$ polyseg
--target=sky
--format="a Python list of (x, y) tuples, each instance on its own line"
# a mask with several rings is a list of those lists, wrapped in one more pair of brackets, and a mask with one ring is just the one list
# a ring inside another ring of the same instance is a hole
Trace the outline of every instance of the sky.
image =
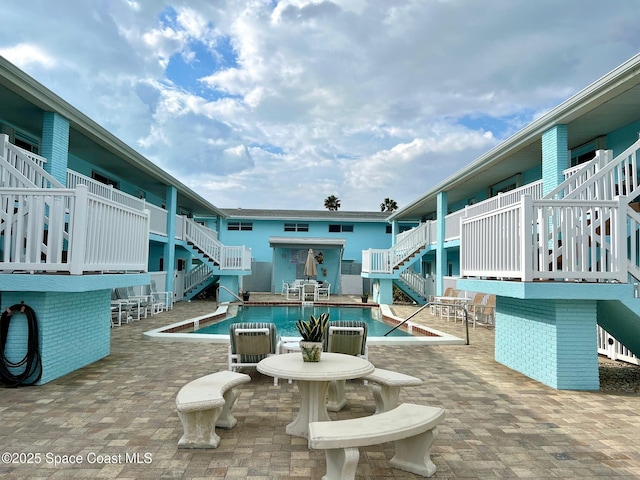
[(403, 207), (523, 127), (640, 52), (640, 0), (344, 0), (322, 1), (296, 0), (81, 0), (6, 0), (0, 3), (0, 54), (219, 208), (324, 209), (324, 198), (338, 196), (343, 211), (377, 211), (386, 197)]

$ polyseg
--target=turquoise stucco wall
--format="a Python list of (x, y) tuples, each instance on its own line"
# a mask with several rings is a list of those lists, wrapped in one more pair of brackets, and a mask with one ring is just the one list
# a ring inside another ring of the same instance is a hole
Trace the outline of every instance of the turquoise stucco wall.
[[(373, 222), (328, 221), (304, 220), (305, 219), (287, 220), (277, 219), (263, 220), (232, 218), (222, 220), (219, 235), (220, 241), (226, 245), (245, 245), (251, 248), (253, 258), (258, 262), (272, 262), (272, 249), (269, 243), (269, 237), (311, 238), (342, 239), (346, 240), (343, 259), (361, 262), (362, 256), (362, 250), (369, 248), (389, 248), (391, 244), (391, 234), (386, 232), (387, 223), (385, 221)], [(227, 231), (227, 225), (229, 221), (239, 221), (252, 223), (253, 230), (249, 231)], [(309, 232), (284, 232), (284, 223), (309, 223)], [(329, 232), (329, 224), (338, 224), (353, 225), (353, 232)]]
[[(2, 307), (6, 308), (23, 302), (34, 310), (38, 321), (40, 352), (42, 360), (42, 377), (38, 384), (44, 384), (105, 357), (110, 354), (110, 290), (66, 293), (62, 292), (2, 292)], [(6, 347), (9, 359), (13, 361), (20, 360), (26, 352), (27, 338), (27, 324), (22, 314), (16, 312), (11, 320)]]
[(583, 390), (599, 390), (596, 326), (597, 320), (597, 300), (526, 300), (499, 296), (496, 305), (495, 354), (496, 361), (556, 389)]

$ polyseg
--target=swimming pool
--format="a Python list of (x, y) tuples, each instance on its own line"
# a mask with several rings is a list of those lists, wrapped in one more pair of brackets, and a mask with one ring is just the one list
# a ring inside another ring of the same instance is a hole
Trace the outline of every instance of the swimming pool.
[[(238, 320), (235, 311), (239, 306), (232, 304), (221, 304), (217, 309), (209, 314), (180, 321), (152, 330), (147, 331), (143, 334), (145, 338), (152, 340), (188, 342), (202, 342), (218, 344), (229, 344), (229, 324)], [(382, 333), (376, 333), (368, 332), (367, 345), (465, 345), (465, 340), (423, 325), (416, 324), (410, 321), (405, 324), (403, 335), (383, 336), (393, 326), (404, 321), (394, 315), (388, 305), (381, 305), (373, 307), (359, 307), (355, 306), (346, 308), (344, 315), (361, 314), (363, 310), (371, 316), (379, 315), (379, 318), (384, 318), (384, 322), (375, 320), (378, 324), (382, 325)], [(256, 311), (260, 316), (259, 321), (268, 321), (274, 308), (283, 305), (279, 304), (263, 304), (254, 307), (265, 309)], [(204, 327), (228, 320), (226, 326), (220, 323), (221, 333), (202, 333)], [(288, 334), (278, 331), (283, 341), (292, 340), (301, 337), (296, 330), (293, 334)], [(340, 317), (342, 313), (330, 316), (333, 320), (344, 319), (351, 319), (351, 317)], [(292, 323), (300, 317), (298, 304), (298, 313), (292, 314), (294, 318)], [(227, 319), (227, 314), (231, 315), (236, 320)], [(312, 311), (308, 310), (309, 316)], [(254, 306), (250, 305), (252, 311)]]
[[(323, 313), (329, 313), (331, 320), (361, 320), (367, 322), (368, 328), (368, 336), (383, 336), (393, 328), (393, 326), (383, 322), (381, 318), (380, 310), (376, 308), (348, 307), (338, 306), (317, 306), (309, 307), (297, 305), (291, 306), (249, 306), (245, 305), (230, 310), (226, 319), (209, 325), (194, 329), (192, 333), (203, 334), (228, 334), (231, 323), (256, 322), (267, 322), (275, 324), (278, 335), (285, 337), (294, 337), (299, 336), (294, 323), (301, 318), (307, 320), (311, 315), (318, 316)], [(395, 336), (412, 336), (405, 331), (398, 329), (393, 331), (390, 335)]]

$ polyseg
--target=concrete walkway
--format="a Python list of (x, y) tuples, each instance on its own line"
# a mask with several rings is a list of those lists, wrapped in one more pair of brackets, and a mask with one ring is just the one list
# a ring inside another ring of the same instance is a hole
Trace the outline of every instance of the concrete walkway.
[[(298, 394), (295, 384), (272, 385), (272, 379), (248, 369), (253, 381), (238, 388), (241, 392), (234, 412), (239, 424), (230, 431), (217, 429), (222, 441), (216, 450), (177, 450), (177, 442), (183, 432), (173, 403), (178, 390), (190, 380), (227, 367), (226, 346), (197, 343), (174, 343), (144, 340), (142, 332), (214, 310), (214, 302), (177, 303), (175, 310), (112, 330), (111, 356), (41, 387), (0, 388), (0, 452), (4, 452), (0, 466), (0, 477), (12, 479), (320, 479), (325, 470), (324, 452), (308, 450), (305, 440), (284, 433), (298, 406)], [(437, 467), (436, 479), (550, 478), (640, 478), (640, 395), (617, 392), (556, 391), (496, 363), (493, 358), (493, 330), (482, 327), (470, 331), (470, 345), (414, 347), (370, 346), (369, 359), (378, 367), (395, 370), (426, 379), (422, 386), (403, 389), (401, 401), (444, 407), (448, 414), (434, 445), (433, 460)], [(388, 467), (394, 446), (388, 444), (361, 449), (357, 479), (403, 479), (422, 478)], [(334, 419), (373, 414), (374, 401), (370, 386), (348, 381), (346, 389), (348, 404), (340, 413), (329, 413)], [(421, 314), (416, 320), (464, 339), (463, 326)], [(394, 313), (405, 318), (415, 307), (394, 307)], [(252, 294), (251, 300), (268, 299)]]

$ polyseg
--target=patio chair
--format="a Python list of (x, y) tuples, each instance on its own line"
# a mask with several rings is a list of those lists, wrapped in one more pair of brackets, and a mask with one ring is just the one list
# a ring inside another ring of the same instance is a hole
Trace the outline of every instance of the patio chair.
[[(269, 356), (277, 354), (280, 347), (275, 324), (263, 322), (246, 322), (242, 323), (234, 323), (230, 325), (230, 344), (228, 350), (228, 370), (237, 372), (239, 368), (246, 367), (256, 367), (259, 361)], [(274, 385), (277, 385), (278, 381), (277, 376), (274, 380)]]
[(116, 302), (121, 304), (119, 310), (124, 311), (124, 305), (126, 305), (127, 317), (126, 315), (125, 322), (127, 323), (134, 320), (140, 320), (143, 309), (146, 317), (146, 311), (142, 305), (140, 299), (136, 298), (129, 298), (127, 288), (120, 287), (118, 288), (112, 289), (111, 298), (112, 305)]
[[(437, 305), (437, 303), (441, 303), (438, 296), (431, 296), (429, 300), (430, 302), (434, 302), (430, 306), (430, 311), (431, 315), (440, 315), (441, 305)], [(447, 297), (452, 296), (454, 289), (451, 287), (447, 287), (444, 292), (443, 297)]]
[(474, 311), (473, 320), (474, 329), (476, 325), (476, 322), (482, 325), (490, 326), (494, 325), (495, 321), (496, 295), (487, 295), (484, 305), (482, 305)]
[(167, 311), (173, 309), (173, 301), (174, 297), (173, 292), (161, 291), (157, 291), (156, 280), (151, 280), (150, 285), (150, 294), (153, 295), (155, 301), (161, 302), (163, 306), (163, 310)]
[(286, 296), (287, 300), (296, 300), (300, 299), (300, 291), (301, 291), (300, 287), (295, 285), (296, 284), (287, 284), (286, 292)]
[(321, 286), (318, 286), (317, 291), (317, 300), (324, 299), (322, 300), (326, 299), (327, 301), (330, 297), (330, 283), (326, 282), (323, 282)]
[(368, 359), (368, 348), (366, 342), (367, 330), (367, 326), (366, 322), (358, 320), (338, 320), (334, 321), (330, 321), (328, 327), (327, 334), (324, 341), (324, 349), (328, 352), (339, 353), (357, 356)]
[[(368, 360), (368, 348), (366, 343), (367, 331), (367, 325), (365, 321), (349, 320), (338, 320), (329, 322), (327, 333), (324, 340), (324, 349), (328, 352), (357, 356)], [(346, 381), (344, 380), (330, 381), (328, 392), (328, 398), (327, 409), (330, 411), (340, 411), (346, 404), (346, 398), (344, 392)], [(367, 384), (366, 379), (363, 383)]]
[[(467, 320), (473, 320), (475, 313), (476, 309), (484, 304), (487, 295), (483, 293), (476, 293), (470, 303), (467, 304)], [(463, 309), (457, 307), (455, 314), (455, 318), (456, 322), (459, 318), (463, 323), (464, 319), (464, 314)]]
[(303, 284), (302, 288), (301, 299), (303, 302), (310, 301), (316, 301), (318, 296), (317, 291), (317, 282), (307, 283)]
[(282, 280), (282, 285), (280, 294), (282, 295), (286, 295), (289, 287), (290, 286), (289, 283)]
[(150, 311), (152, 315), (154, 314), (153, 303), (153, 296), (149, 295), (140, 294), (136, 293), (133, 287), (127, 287), (127, 294), (129, 299), (133, 299), (138, 301), (139, 308), (144, 311), (144, 318), (147, 318)]

